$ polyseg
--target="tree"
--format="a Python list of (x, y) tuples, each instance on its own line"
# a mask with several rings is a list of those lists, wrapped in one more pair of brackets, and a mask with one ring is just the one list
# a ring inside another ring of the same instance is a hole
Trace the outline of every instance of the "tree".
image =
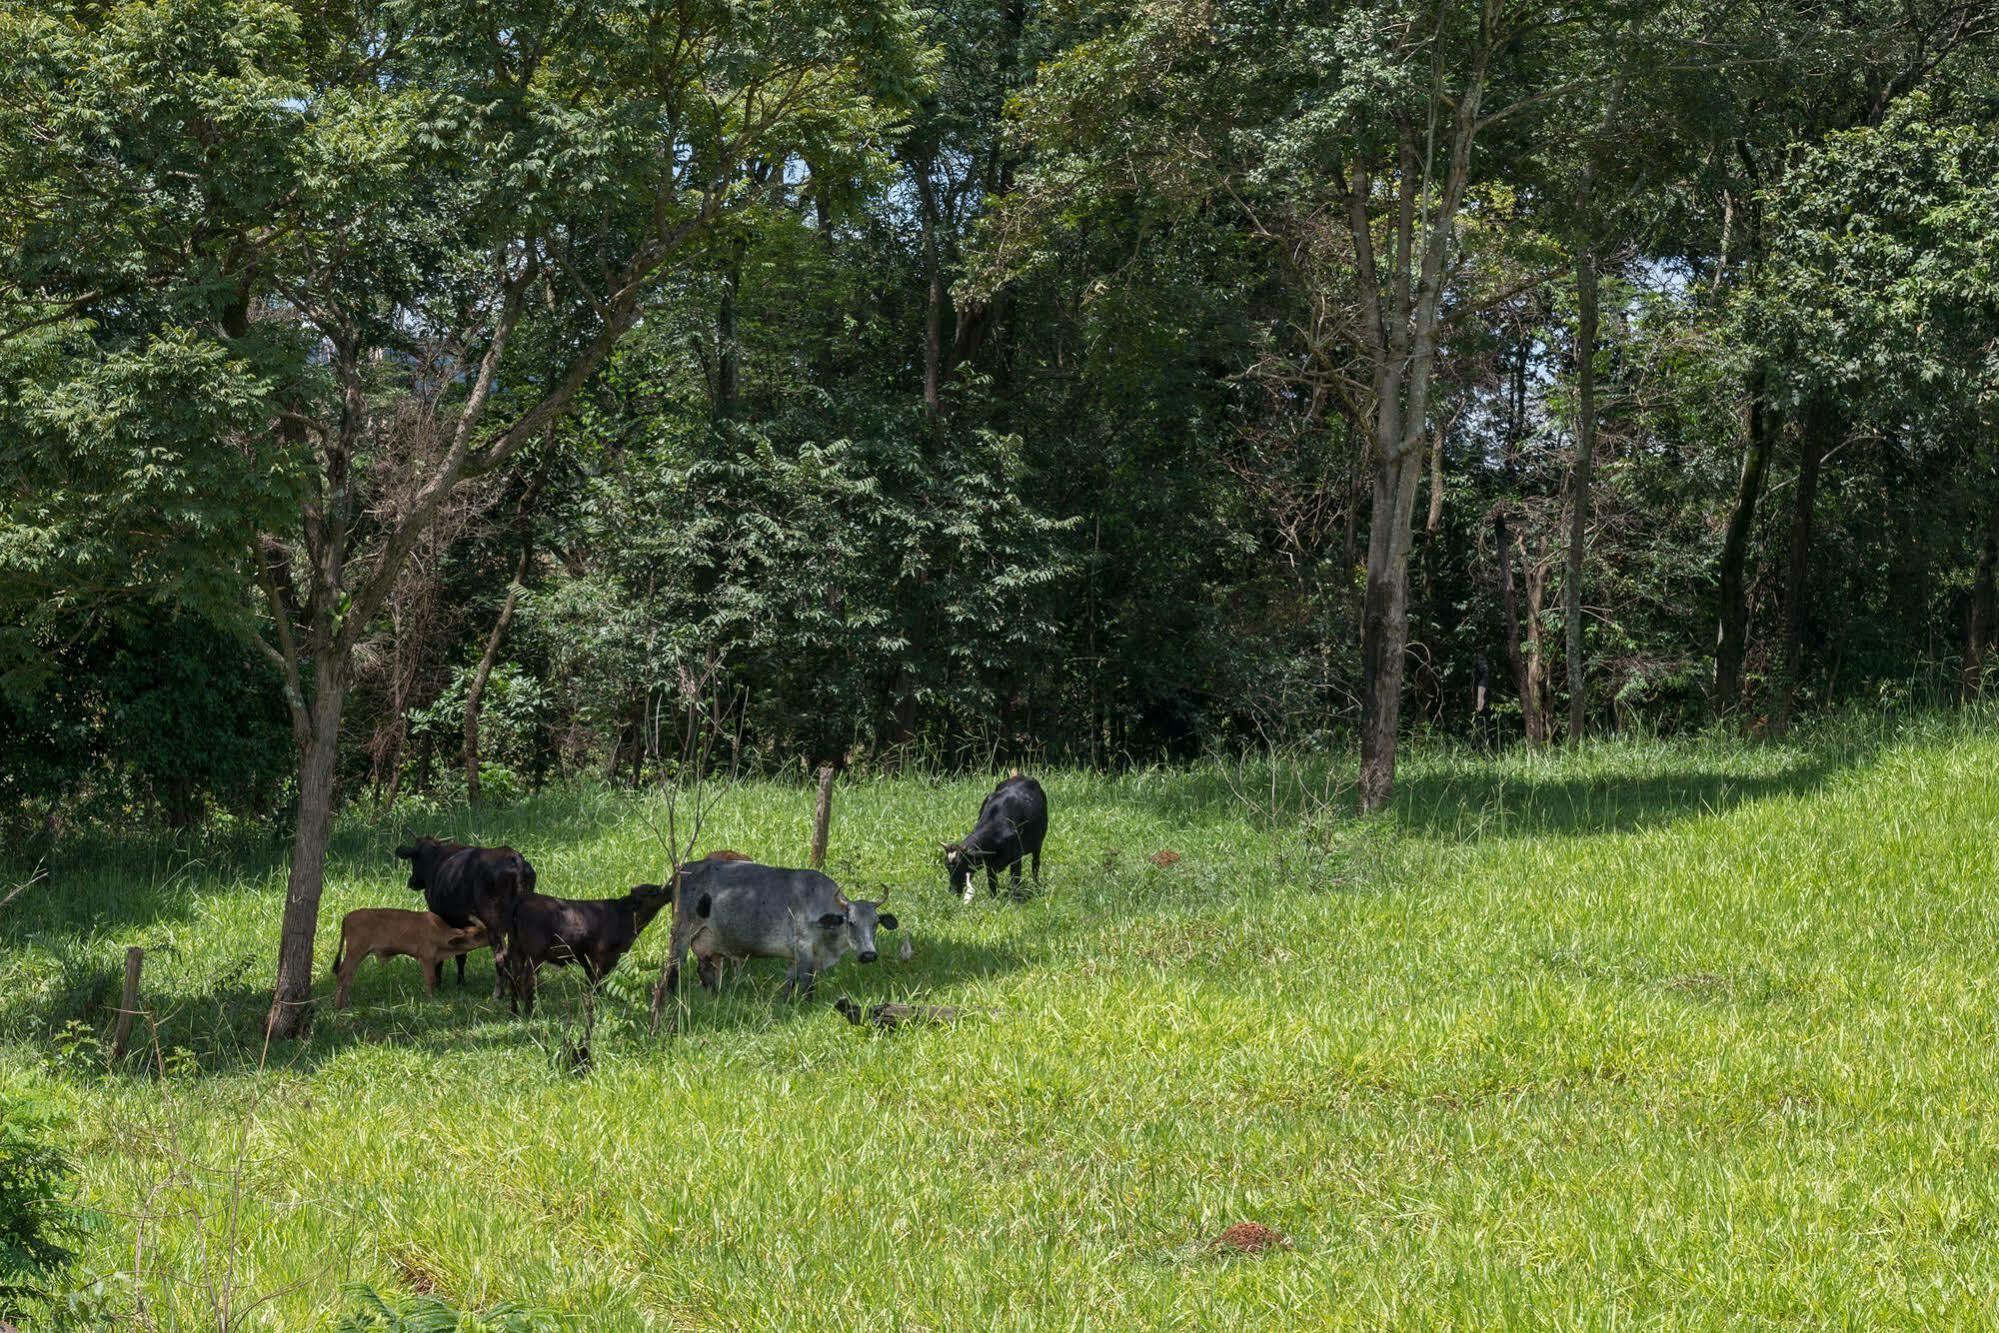
[[(1955, 123), (1921, 95), (1891, 109), (1881, 124), (1835, 134), (1800, 156), (1781, 187), (1768, 195), (1770, 246), (1763, 269), (1744, 297), (1744, 316), (1760, 334), (1797, 349), (1775, 387), (1797, 421), (1800, 464), (1787, 561), (1779, 685), (1771, 722), (1778, 731), (1790, 720), (1798, 684), (1816, 492), (1822, 462), (1859, 425), (1915, 453), (1947, 453), (1958, 471), (1975, 476), (1989, 456), (1999, 415), (1999, 174), (1999, 134), (1991, 124)], [(1972, 485), (1969, 523), (1980, 552), (1970, 600), (1965, 659), (1974, 668), (1983, 655), (1990, 622), (1992, 565), (1984, 551), (1993, 508), (1985, 487)]]
[[(1767, 244), (1763, 202), (1784, 187), (1787, 171), (1803, 148), (1832, 131), (1880, 124), (1904, 98), (1921, 91), (1999, 31), (1999, 7), (1988, 0), (1915, 0), (1911, 3), (1862, 3), (1822, 12), (1785, 5), (1751, 5), (1717, 11), (1717, 41), (1756, 58), (1714, 64), (1718, 80), (1709, 94), (1717, 108), (1709, 114), (1708, 186), (1725, 201), (1722, 230), (1711, 250), (1719, 284), (1749, 281), (1759, 272)], [(1740, 707), (1749, 622), (1747, 570), (1750, 542), (1771, 456), (1784, 427), (1781, 370), (1801, 349), (1759, 332), (1745, 340), (1741, 463), (1717, 571), (1718, 607), (1713, 696), (1715, 711), (1730, 714)], [(1730, 229), (1739, 216), (1740, 235), (1731, 251)], [(1809, 547), (1809, 518), (1801, 530)]]
[[(186, 0), (47, 8), (9, 0), (0, 24), (10, 94), (0, 112), (0, 192), (27, 202), (27, 217), (6, 257), (7, 311), (51, 329), (62, 368), (17, 409), (39, 453), (7, 493), (43, 531), (87, 534), (79, 559), (40, 554), (36, 576), (101, 595), (171, 595), (243, 628), (281, 671), (298, 757), (298, 813), (269, 1032), (288, 1037), (304, 1027), (342, 718), (356, 651), (417, 542), (459, 486), (501, 468), (557, 421), (638, 320), (648, 291), (736, 206), (746, 163), (786, 163), (820, 140), (876, 141), (920, 74), (910, 14), (898, 0), (833, 0), (804, 4), (526, 0), (504, 7), (400, 1), (336, 12), (266, 0)], [(371, 490), (399, 412), (426, 418), (445, 447), (404, 492)]]

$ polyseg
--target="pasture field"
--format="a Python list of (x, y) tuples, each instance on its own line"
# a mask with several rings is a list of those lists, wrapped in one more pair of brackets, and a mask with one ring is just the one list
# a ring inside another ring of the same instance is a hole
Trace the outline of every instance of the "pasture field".
[[(936, 846), (967, 829), (987, 781), (860, 780), (839, 789), (830, 869), (854, 891), (888, 884), (914, 956), (835, 970), (808, 1005), (778, 1002), (778, 963), (733, 970), (720, 998), (691, 995), (677, 1037), (648, 1037), (642, 1011), (668, 932), (657, 922), (600, 999), (592, 1069), (579, 1078), (559, 1058), (581, 1006), (573, 974), (549, 986), (530, 1025), (490, 1001), (488, 956), (430, 1000), (409, 961), (363, 967), (349, 1012), (322, 1011), (309, 1043), (263, 1051), (258, 1042), (283, 889), (283, 846), (259, 840), (83, 836), (56, 851), (41, 882), (0, 914), (0, 1081), (34, 1090), (73, 1120), (87, 1201), (102, 1214), (84, 1260), (114, 1306), (168, 1329), (329, 1327), (367, 1283), (391, 1300), (427, 1290), (468, 1309), (514, 1301), (577, 1329), (1041, 1329), (1984, 1324), (1999, 1297), (1999, 900), (1993, 895), (1999, 751), (1991, 714), (1902, 725), (1840, 723), (1788, 744), (1606, 742), (1559, 754), (1415, 751), (1391, 817), (1361, 823), (1309, 768), (1044, 774), (1053, 813), (1044, 892), (1028, 904), (948, 899)], [(398, 815), (397, 826), (518, 846), (536, 861), (543, 891), (598, 897), (662, 875), (657, 803), (643, 796), (573, 789), (492, 811)], [(338, 831), (319, 949), (324, 974), (342, 910), (410, 903), (390, 824), (356, 811)], [(759, 781), (723, 792), (702, 841), (793, 864), (804, 857), (811, 798), (803, 784)], [(100, 1047), (124, 945), (148, 947), (148, 1001), (161, 1016), (158, 1048), (108, 1074)], [(960, 1026), (885, 1033), (849, 1028), (830, 1009), (840, 994), (965, 1005)], [(1276, 1229), (1289, 1245), (1244, 1256), (1211, 1243), (1245, 1220)]]

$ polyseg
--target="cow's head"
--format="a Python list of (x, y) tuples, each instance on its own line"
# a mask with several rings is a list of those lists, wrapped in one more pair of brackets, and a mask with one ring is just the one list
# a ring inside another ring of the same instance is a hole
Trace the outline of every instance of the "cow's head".
[(899, 924), (895, 915), (878, 910), (887, 899), (886, 894), (882, 900), (874, 901), (837, 899), (838, 910), (823, 914), (816, 924), (829, 935), (836, 938), (842, 950), (850, 946), (862, 963), (873, 963), (877, 958), (876, 931), (897, 929)]
[(663, 909), (671, 905), (673, 894), (670, 888), (656, 884), (642, 884), (632, 888), (626, 896), (634, 911), (636, 928), (642, 930)]
[(974, 866), (974, 856), (963, 841), (943, 843), (943, 852), (949, 889), (953, 896), (963, 895)]
[(452, 853), (460, 849), (458, 844), (443, 841), (433, 837), (423, 836), (395, 849), (395, 856), (412, 863), (408, 889), (419, 891), (427, 888), (437, 867)]
[(467, 953), (489, 946), (490, 936), (486, 927), (475, 920), (471, 925), (461, 929), (453, 928), (445, 941), (445, 948), (453, 954)]

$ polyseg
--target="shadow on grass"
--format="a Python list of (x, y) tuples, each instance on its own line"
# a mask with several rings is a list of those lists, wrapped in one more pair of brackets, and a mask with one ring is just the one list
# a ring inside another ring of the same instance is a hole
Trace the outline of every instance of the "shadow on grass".
[[(1603, 741), (1573, 751), (1514, 748), (1496, 754), (1417, 747), (1397, 777), (1393, 810), (1400, 828), (1464, 841), (1487, 836), (1587, 835), (1623, 832), (1714, 814), (1767, 798), (1806, 794), (1870, 760), (1896, 733), (1880, 719), (1840, 716), (1784, 746), (1749, 740)], [(1233, 824), (1268, 829), (1349, 818), (1355, 814), (1355, 759), (1279, 754), (1233, 760), (1219, 757), (1188, 770), (1156, 770), (1128, 775), (1107, 791), (1104, 800), (1140, 806), (1179, 829), (1193, 830)]]
[[(1294, 757), (1280, 755), (1274, 760), (1264, 755), (1245, 760), (1213, 758), (1197, 768), (1180, 770), (1148, 770), (1123, 776), (1092, 803), (1139, 806), (1183, 833), (1246, 824), (1265, 830), (1353, 810), (1354, 774), (1352, 762), (1317, 755)], [(1059, 821), (1059, 812), (1051, 812), (1051, 826)]]
[(1786, 751), (1750, 747), (1723, 751), (1666, 748), (1639, 772), (1606, 764), (1576, 772), (1556, 761), (1543, 764), (1481, 763), (1417, 773), (1398, 781), (1393, 809), (1399, 826), (1428, 835), (1469, 842), (1488, 837), (1589, 836), (1629, 832), (1727, 812), (1762, 800), (1811, 794), (1844, 773), (1864, 765), (1877, 745), (1847, 744)]
[[(233, 967), (206, 983), (163, 990), (133, 1034), (132, 1048), (121, 1068), (126, 1077), (151, 1077), (165, 1064), (176, 1075), (224, 1076), (261, 1070), (310, 1073), (353, 1049), (397, 1045), (443, 1059), (496, 1049), (532, 1056), (580, 1022), (583, 1006), (582, 974), (574, 967), (544, 971), (532, 1021), (514, 1016), (507, 999), (492, 999), (492, 970), (477, 954), (461, 990), (449, 970), (435, 997), (424, 993), (419, 968), (407, 960), (365, 963), (356, 975), (349, 1008), (335, 1011), (330, 978), (315, 981), (313, 1029), (305, 1040), (266, 1045), (262, 1032), (271, 997), (268, 983), (249, 979), (250, 966)], [(889, 958), (869, 966), (850, 958), (820, 977), (812, 999), (793, 1003), (778, 994), (787, 966), (780, 960), (741, 961), (726, 968), (718, 993), (702, 991), (688, 970), (680, 998), (681, 1033), (765, 1030), (798, 1022), (826, 1022), (836, 997), (851, 993), (865, 1002), (941, 992), (961, 983), (999, 976), (1023, 966), (1023, 955), (1006, 945), (931, 940), (906, 964)], [(620, 1042), (647, 1040), (650, 990), (658, 974), (658, 959), (627, 959), (597, 993), (599, 1035)], [(110, 1028), (119, 978), (111, 968), (93, 968), (37, 1006), (36, 1022), (52, 1033), (72, 1019), (102, 1033)]]
[(907, 963), (894, 960), (893, 945), (882, 961), (868, 966), (849, 958), (819, 977), (811, 999), (793, 1002), (779, 996), (787, 966), (780, 960), (757, 960), (726, 965), (717, 992), (707, 992), (695, 982), (691, 963), (683, 972), (677, 1003), (682, 1034), (764, 1028), (801, 1021), (828, 1022), (836, 999), (846, 994), (865, 1004), (881, 1000), (936, 996), (964, 983), (990, 979), (1014, 972), (1025, 965), (1025, 955), (1009, 945), (982, 942), (944, 941), (932, 936)]

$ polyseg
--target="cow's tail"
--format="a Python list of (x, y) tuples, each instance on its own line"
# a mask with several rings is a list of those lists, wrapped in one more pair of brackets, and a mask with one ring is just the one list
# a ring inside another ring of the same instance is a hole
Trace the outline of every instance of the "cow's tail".
[(346, 931), (343, 923), (329, 975), (330, 978), (337, 978), (343, 960), (346, 943)]

